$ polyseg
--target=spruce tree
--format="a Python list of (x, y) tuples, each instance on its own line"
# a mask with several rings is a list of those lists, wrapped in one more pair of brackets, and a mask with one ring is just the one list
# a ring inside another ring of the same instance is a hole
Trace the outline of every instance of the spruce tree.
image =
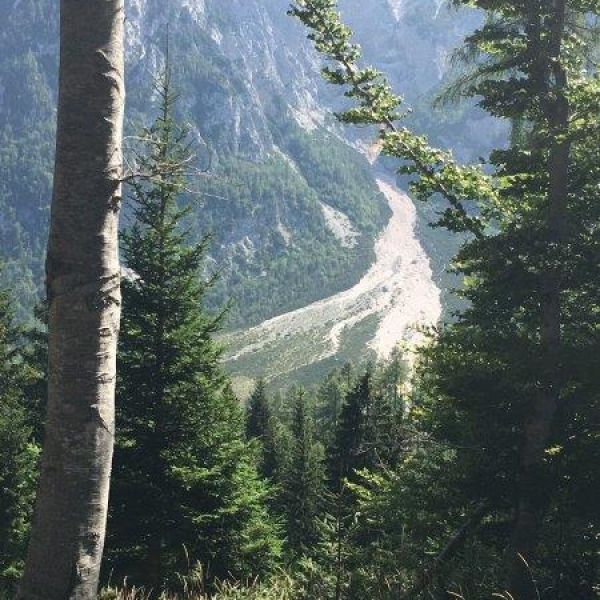
[(35, 443), (41, 446), (43, 442), (44, 425), (47, 406), (48, 390), (48, 341), (47, 318), (47, 307), (45, 303), (40, 303), (34, 309), (34, 321), (23, 330), (24, 339), (23, 352), (28, 371), (27, 381), (23, 391), (27, 414), (29, 415), (29, 423), (33, 430)]
[(259, 472), (263, 477), (273, 481), (277, 474), (280, 466), (279, 447), (279, 434), (278, 427), (272, 412), (264, 380), (260, 379), (257, 383), (255, 388), (248, 401), (246, 421), (246, 434), (249, 439), (256, 439), (260, 445), (259, 450), (260, 457), (259, 462)]
[(381, 394), (389, 400), (393, 408), (394, 412), (402, 412), (406, 408), (403, 404), (402, 391), (402, 387), (406, 384), (410, 371), (409, 367), (404, 359), (400, 348), (396, 347), (389, 358), (380, 365), (376, 377), (375, 385), (379, 388)]
[[(391, 466), (398, 457), (402, 439), (401, 432), (402, 412), (394, 410), (393, 404), (396, 398), (396, 392), (386, 394), (375, 386), (373, 369), (369, 367), (345, 397), (337, 427), (334, 432), (334, 441), (329, 450), (329, 472), (332, 489), (339, 492), (343, 488), (345, 479), (353, 480), (357, 471), (364, 469), (375, 471)], [(396, 368), (392, 362), (392, 369)]]
[[(597, 119), (600, 96), (596, 68), (589, 60), (598, 47), (592, 30), (600, 12), (597, 4), (578, 0), (523, 3), (505, 0), (489, 3), (474, 3), (487, 9), (490, 19), (467, 40), (464, 53), (472, 62), (456, 88), (464, 95), (482, 97), (480, 104), (492, 114), (519, 124), (509, 148), (495, 151), (490, 159), (500, 183), (498, 203), (494, 208), (494, 233), (464, 245), (456, 261), (468, 277), (465, 295), (471, 303), (457, 324), (442, 335), (437, 354), (430, 359), (443, 407), (451, 397), (455, 414), (462, 414), (463, 426), (460, 433), (447, 418), (441, 428), (455, 444), (480, 446), (479, 460), (473, 462), (468, 481), (471, 496), (487, 497), (496, 506), (510, 505), (512, 514), (507, 587), (516, 598), (537, 598), (542, 573), (557, 570), (554, 554), (564, 553), (558, 532), (575, 499), (574, 490), (560, 484), (573, 476), (566, 467), (582, 442), (587, 446), (586, 428), (594, 422), (598, 380), (594, 374), (598, 360), (590, 354), (600, 341), (593, 323), (598, 304), (598, 241), (599, 214), (597, 152), (599, 138)], [(586, 546), (587, 533), (576, 524), (577, 517), (571, 512), (573, 553)], [(563, 563), (561, 578), (571, 578), (579, 565)], [(595, 531), (600, 526), (599, 515), (586, 514)]]
[(143, 134), (145, 150), (138, 158), (140, 172), (152, 175), (133, 182), (132, 207), (133, 224), (122, 234), (122, 250), (129, 274), (123, 282), (124, 303), (119, 352), (118, 412), (113, 494), (111, 499), (109, 568), (135, 582), (157, 590), (168, 584), (191, 563), (201, 562), (209, 578), (256, 576), (271, 569), (280, 549), (275, 528), (266, 510), (267, 487), (257, 476), (254, 453), (245, 439), (243, 413), (218, 362), (222, 352), (213, 339), (223, 315), (209, 315), (202, 304), (211, 283), (205, 277), (206, 240), (190, 245), (182, 222), (191, 216), (190, 207), (181, 198), (191, 157), (186, 129), (174, 119), (175, 96), (168, 67), (158, 84), (159, 114), (154, 125)]
[[(557, 571), (553, 557), (565, 541), (559, 534), (567, 513), (572, 520), (569, 554), (584, 548), (590, 558), (589, 531), (599, 531), (599, 513), (586, 510), (587, 534), (572, 509), (580, 490), (564, 482), (572, 480), (575, 457), (592, 452), (598, 438), (588, 435), (597, 417), (598, 377), (598, 267), (598, 107), (600, 95), (596, 67), (598, 3), (585, 0), (458, 0), (453, 4), (476, 6), (487, 12), (485, 23), (468, 39), (463, 56), (474, 62), (474, 71), (461, 74), (458, 93), (479, 98), (483, 109), (520, 126), (509, 148), (494, 152), (490, 161), (494, 173), (487, 177), (478, 166), (460, 167), (449, 153), (428, 146), (426, 139), (401, 126), (400, 100), (378, 70), (359, 67), (360, 49), (351, 42), (351, 32), (340, 20), (336, 0), (298, 0), (291, 10), (309, 27), (317, 48), (331, 61), (323, 71), (329, 82), (347, 86), (346, 94), (357, 103), (340, 116), (345, 122), (379, 125), (383, 152), (402, 161), (400, 172), (415, 176), (411, 190), (424, 201), (439, 193), (449, 203), (437, 224), (470, 235), (454, 264), (466, 277), (468, 306), (457, 322), (447, 327), (423, 364), (424, 384), (429, 388), (431, 405), (418, 407), (426, 414), (436, 443), (462, 449), (454, 493), (448, 499), (470, 512), (483, 501), (501, 522), (495, 542), (511, 556), (506, 585), (496, 579), (496, 585), (522, 600), (539, 597), (535, 584), (561, 587), (560, 578), (573, 578), (573, 597), (587, 597), (593, 565), (584, 576), (578, 569), (589, 560), (562, 565), (551, 582), (548, 573)], [(595, 489), (590, 477), (583, 487)]]
[(333, 490), (338, 491), (343, 485), (344, 480), (353, 475), (354, 471), (367, 466), (365, 439), (366, 428), (371, 401), (371, 374), (368, 370), (359, 380), (355, 386), (346, 396), (341, 411), (333, 445), (329, 453), (329, 461), (330, 479)]
[(246, 433), (249, 438), (261, 438), (265, 435), (272, 417), (266, 391), (266, 386), (263, 379), (259, 379), (248, 401), (247, 408)]
[(0, 399), (0, 587), (12, 588), (22, 573), (33, 505), (37, 475), (37, 458), (40, 451), (33, 441), (33, 433), (29, 423), (29, 417), (17, 392), (4, 391)]
[(331, 438), (332, 434), (337, 428), (339, 419), (345, 396), (353, 384), (352, 366), (349, 363), (340, 369), (335, 369), (329, 373), (324, 381), (320, 384), (317, 394), (317, 405), (316, 410), (317, 424), (319, 428), (319, 434), (328, 445), (331, 443)]
[(310, 555), (314, 551), (319, 538), (319, 529), (318, 520), (324, 508), (325, 476), (323, 449), (314, 436), (314, 423), (310, 411), (306, 394), (301, 388), (292, 392), (293, 410), (291, 427), (292, 445), (289, 467), (284, 477), (282, 494), (287, 528), (287, 537), (288, 549), (294, 557), (305, 553)]

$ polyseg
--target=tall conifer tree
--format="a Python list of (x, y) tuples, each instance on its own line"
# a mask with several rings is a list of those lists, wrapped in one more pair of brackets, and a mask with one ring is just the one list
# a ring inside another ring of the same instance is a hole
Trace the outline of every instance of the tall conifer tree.
[(355, 469), (363, 468), (367, 466), (365, 437), (371, 402), (371, 375), (370, 371), (362, 376), (354, 387), (347, 395), (344, 401), (329, 458), (330, 478), (335, 492), (342, 485), (343, 480), (351, 476)]
[(265, 382), (261, 379), (257, 383), (255, 388), (248, 401), (246, 423), (246, 433), (249, 439), (256, 439), (259, 443), (259, 471), (263, 477), (273, 480), (278, 473), (280, 465), (278, 427), (271, 410), (270, 401), (267, 395)]
[(324, 470), (323, 449), (314, 436), (314, 424), (305, 391), (300, 389), (293, 392), (293, 411), (291, 429), (293, 439), (289, 467), (283, 478), (283, 499), (287, 528), (287, 538), (289, 550), (295, 555), (312, 552), (319, 539), (318, 519), (322, 514), (324, 503)]
[[(577, 495), (575, 486), (562, 489), (579, 447), (591, 448), (589, 430), (597, 414), (598, 327), (593, 325), (598, 313), (598, 170), (597, 165), (599, 88), (596, 63), (590, 59), (597, 51), (598, 3), (585, 0), (456, 0), (455, 4), (479, 7), (488, 13), (486, 23), (468, 39), (464, 56), (476, 62), (472, 72), (460, 75), (459, 93), (480, 98), (480, 105), (492, 114), (520, 125), (509, 149), (492, 153), (495, 175), (487, 178), (478, 167), (459, 167), (450, 154), (428, 146), (426, 140), (399, 125), (401, 99), (392, 93), (386, 78), (375, 69), (357, 67), (360, 49), (351, 43), (351, 31), (341, 23), (335, 0), (299, 0), (292, 10), (309, 28), (318, 49), (332, 61), (323, 71), (330, 82), (347, 86), (347, 95), (357, 103), (341, 116), (348, 122), (380, 125), (383, 152), (404, 161), (399, 171), (417, 176), (411, 190), (423, 201), (439, 193), (449, 202), (438, 224), (471, 234), (455, 262), (467, 278), (466, 295), (470, 303), (458, 322), (447, 328), (429, 354), (424, 370), (435, 399), (431, 412), (432, 430), (451, 446), (474, 449), (462, 457), (463, 476), (460, 487), (464, 503), (486, 501), (499, 513), (513, 514), (512, 534), (501, 540), (511, 560), (506, 584), (513, 596), (523, 600), (538, 598), (538, 576), (556, 568), (551, 559), (561, 541), (559, 535), (552, 541), (553, 520), (568, 514)], [(561, 576), (577, 579), (575, 597), (584, 597), (589, 589), (586, 576), (576, 575), (577, 564), (561, 566)], [(573, 547), (587, 547), (585, 528), (574, 524)], [(587, 512), (586, 523), (596, 532), (600, 526), (599, 514)]]
[(211, 337), (219, 328), (221, 315), (210, 316), (201, 305), (210, 284), (203, 275), (206, 241), (190, 246), (181, 222), (190, 216), (190, 207), (180, 200), (191, 158), (186, 129), (175, 121), (171, 73), (168, 67), (158, 84), (159, 114), (153, 126), (143, 134), (145, 150), (139, 157), (139, 170), (149, 178), (133, 182), (133, 225), (123, 233), (121, 250), (130, 273), (123, 283), (124, 305), (119, 353), (118, 421), (110, 529), (111, 567), (131, 580), (157, 590), (168, 583), (168, 576), (185, 570), (189, 560), (201, 562), (210, 577), (249, 577), (270, 570), (279, 550), (275, 530), (265, 508), (266, 487), (255, 472), (254, 457), (244, 437), (244, 415), (219, 365), (221, 350)]

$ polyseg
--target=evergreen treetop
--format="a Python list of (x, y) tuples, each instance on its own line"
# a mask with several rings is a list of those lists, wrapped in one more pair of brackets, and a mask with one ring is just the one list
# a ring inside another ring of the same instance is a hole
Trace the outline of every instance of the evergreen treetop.
[(191, 563), (200, 562), (209, 579), (232, 576), (246, 578), (271, 570), (280, 552), (276, 529), (266, 510), (267, 488), (256, 472), (254, 452), (245, 440), (243, 413), (220, 366), (221, 348), (212, 338), (220, 326), (222, 314), (210, 315), (202, 305), (211, 283), (205, 276), (206, 239), (191, 245), (183, 225), (190, 211), (182, 196), (186, 185), (186, 171), (192, 159), (186, 129), (177, 122), (174, 113), (176, 100), (168, 67), (157, 86), (159, 113), (154, 125), (141, 136), (145, 150), (138, 155), (138, 168), (145, 176), (132, 181), (132, 224), (122, 235), (122, 252), (129, 273), (123, 283), (124, 306), (119, 350), (118, 417), (109, 547), (110, 562), (116, 573), (130, 576), (132, 581), (156, 589), (173, 584), (174, 573), (184, 573)]

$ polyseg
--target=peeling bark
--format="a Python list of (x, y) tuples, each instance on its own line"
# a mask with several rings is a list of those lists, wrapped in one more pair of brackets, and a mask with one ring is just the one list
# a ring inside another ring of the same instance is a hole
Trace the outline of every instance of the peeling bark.
[(120, 271), (118, 255), (118, 209), (121, 194), (123, 113), (124, 107), (123, 0), (61, 0), (61, 43), (57, 140), (50, 231), (46, 268), (49, 309), (49, 369), (48, 412), (40, 481), (32, 534), (24, 575), (17, 598), (23, 600), (90, 600), (96, 597), (105, 532), (114, 431), (114, 394), (116, 370), (116, 350), (120, 313)]

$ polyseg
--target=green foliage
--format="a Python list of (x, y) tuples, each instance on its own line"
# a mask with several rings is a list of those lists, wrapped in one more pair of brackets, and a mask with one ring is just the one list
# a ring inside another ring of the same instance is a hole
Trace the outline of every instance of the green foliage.
[(372, 399), (371, 388), (371, 373), (367, 372), (359, 381), (346, 397), (340, 415), (330, 459), (330, 477), (334, 483), (334, 490), (356, 470), (367, 466), (369, 453), (365, 444), (367, 431), (366, 422), (369, 417)]
[[(570, 2), (565, 37), (557, 55), (554, 17), (547, 7), (533, 15), (512, 2), (494, 2), (489, 21), (466, 41), (469, 52), (476, 58), (474, 74), (463, 84), (463, 93), (482, 95), (482, 106), (494, 114), (515, 120), (521, 125), (510, 149), (495, 152), (490, 159), (502, 184), (494, 210), (495, 234), (465, 245), (457, 257), (457, 266), (466, 276), (465, 296), (470, 306), (455, 324), (446, 329), (427, 354), (422, 374), (431, 395), (428, 419), (437, 438), (457, 447), (469, 448), (461, 462), (462, 477), (456, 487), (472, 499), (490, 501), (500, 525), (484, 546), (507, 545), (512, 510), (527, 497), (531, 499), (541, 523), (538, 561), (529, 560), (541, 586), (545, 586), (559, 597), (588, 597), (592, 566), (589, 530), (598, 531), (600, 517), (579, 504), (579, 488), (563, 483), (581, 478), (575, 464), (584, 464), (599, 451), (590, 429), (598, 414), (597, 346), (598, 278), (598, 231), (599, 227), (597, 151), (597, 107), (600, 99), (597, 75), (589, 72), (585, 61), (590, 52), (584, 20), (597, 18), (585, 12), (598, 9), (586, 3)], [(558, 411), (538, 461), (525, 486), (522, 448), (539, 413), (539, 398), (550, 386), (556, 392)], [(551, 192), (557, 147), (567, 144), (568, 173), (561, 216), (556, 223)], [(547, 306), (554, 293), (559, 307), (553, 322), (549, 320)], [(566, 100), (571, 117), (561, 126), (556, 117)], [(552, 325), (559, 329), (558, 339), (548, 346), (545, 336)], [(586, 493), (596, 493), (598, 483), (595, 477), (585, 478)], [(549, 370), (549, 357), (556, 357), (556, 366)], [(548, 81), (539, 78), (544, 72), (553, 72)], [(543, 24), (538, 37), (534, 32), (538, 22)], [(561, 539), (560, 526), (570, 533)], [(587, 525), (578, 523), (582, 514)]]
[(395, 351), (391, 358), (374, 368), (369, 366), (366, 371), (346, 393), (339, 416), (335, 424), (333, 442), (328, 450), (329, 479), (333, 491), (341, 494), (346, 483), (353, 480), (357, 472), (367, 469), (375, 472), (393, 466), (400, 456), (405, 436), (405, 400), (402, 387), (405, 382), (406, 372), (399, 351)]
[(211, 316), (203, 307), (204, 296), (212, 283), (203, 278), (206, 241), (188, 247), (181, 221), (189, 214), (190, 206), (178, 204), (190, 158), (186, 131), (173, 118), (174, 95), (171, 88), (171, 76), (168, 70), (157, 87), (160, 98), (159, 115), (153, 126), (143, 133), (144, 146), (138, 157), (139, 171), (147, 176), (132, 183), (133, 224), (122, 236), (123, 256), (131, 275), (122, 282), (124, 303), (119, 351), (119, 381), (117, 393), (117, 437), (111, 505), (108, 567), (117, 575), (128, 575), (131, 580), (156, 589), (173, 584), (173, 573), (184, 572), (189, 560), (205, 565), (209, 579), (230, 576), (246, 579), (271, 570), (279, 554), (277, 530), (265, 507), (269, 489), (256, 472), (254, 452), (245, 440), (243, 414), (219, 365), (220, 349), (212, 338), (219, 327), (221, 315)]
[[(427, 485), (447, 487), (445, 504), (427, 509), (448, 515), (482, 501), (490, 504), (491, 523), (472, 541), (480, 559), (477, 585), (466, 555), (445, 577), (462, 594), (475, 596), (503, 586), (497, 562), (510, 542), (511, 516), (528, 502), (542, 523), (538, 562), (529, 551), (529, 564), (540, 587), (557, 597), (591, 597), (590, 581), (596, 564), (589, 541), (597, 538), (598, 515), (580, 506), (578, 485), (566, 485), (597, 451), (597, 438), (590, 432), (597, 417), (598, 397), (597, 361), (598, 269), (598, 105), (600, 99), (596, 64), (598, 3), (574, 0), (567, 3), (567, 18), (562, 23), (559, 3), (503, 0), (454, 2), (486, 10), (487, 21), (467, 39), (461, 57), (471, 64), (454, 87), (454, 93), (475, 98), (487, 112), (517, 124), (510, 148), (494, 151), (489, 162), (494, 175), (484, 175), (479, 167), (457, 165), (448, 153), (430, 147), (425, 139), (397, 126), (401, 101), (378, 70), (357, 66), (362, 52), (352, 41), (352, 32), (341, 22), (335, 0), (300, 0), (290, 11), (310, 29), (310, 37), (328, 62), (323, 74), (331, 83), (344, 86), (353, 105), (338, 117), (345, 123), (380, 125), (384, 153), (400, 160), (400, 172), (414, 178), (412, 189), (421, 200), (439, 193), (449, 204), (436, 223), (453, 231), (470, 233), (455, 261), (455, 270), (465, 277), (465, 306), (456, 323), (448, 326), (425, 352), (415, 412), (423, 417), (418, 427), (432, 443), (456, 452), (453, 478)], [(596, 477), (583, 477), (586, 493), (596, 492)], [(558, 537), (557, 518), (569, 531), (568, 541)], [(584, 555), (585, 575), (571, 557)], [(432, 523), (428, 528), (433, 539), (443, 539)], [(556, 181), (562, 165), (566, 165), (566, 181)], [(543, 440), (540, 450), (523, 450), (538, 440)], [(555, 394), (557, 413), (544, 399)], [(402, 482), (408, 476), (402, 468), (397, 475)], [(375, 592), (369, 588), (360, 593), (371, 597)], [(437, 455), (432, 451), (422, 455), (427, 459)], [(401, 499), (401, 487), (392, 494)], [(585, 526), (576, 520), (583, 513)], [(550, 423), (548, 435), (540, 433)], [(407, 522), (418, 522), (414, 514)]]
[(322, 446), (315, 438), (314, 424), (305, 392), (301, 389), (294, 391), (292, 396), (293, 410), (291, 425), (292, 442), (289, 463), (282, 477), (282, 496), (283, 512), (286, 520), (287, 548), (291, 555), (297, 557), (304, 553), (309, 553), (319, 539), (318, 520), (323, 510), (324, 478), (324, 451)]
[[(278, 574), (266, 583), (256, 581), (250, 584), (244, 584), (228, 582), (218, 583), (214, 592), (206, 592), (202, 583), (197, 584), (193, 582), (184, 585), (184, 590), (181, 594), (163, 593), (158, 596), (158, 600), (291, 600), (299, 597), (300, 588), (297, 582), (290, 576), (285, 573)], [(100, 594), (99, 600), (149, 600), (152, 596), (143, 590), (135, 588), (122, 589), (112, 587), (104, 589)]]
[(17, 583), (22, 571), (29, 531), (34, 498), (39, 448), (32, 442), (32, 433), (29, 423), (29, 416), (20, 402), (8, 396), (5, 391), (2, 396), (0, 407), (0, 584), (11, 588)]
[[(231, 298), (234, 302), (227, 325), (233, 327), (248, 325), (349, 287), (365, 272), (372, 261), (374, 239), (390, 215), (386, 204), (381, 201), (366, 160), (334, 135), (323, 131), (303, 132), (289, 112), (288, 99), (272, 92), (268, 81), (255, 82), (262, 98), (247, 105), (249, 63), (233, 60), (202, 25), (188, 16), (186, 7), (176, 1), (163, 10), (148, 4), (145, 18), (132, 14), (132, 23), (163, 22), (165, 10), (172, 25), (171, 49), (184, 100), (177, 109), (180, 120), (190, 123), (198, 143), (198, 163), (210, 172), (198, 178), (201, 196), (184, 194), (195, 208), (185, 221), (194, 241), (209, 233), (214, 236), (209, 259), (213, 267), (213, 258), (223, 278), (208, 293), (206, 306), (215, 311)], [(0, 249), (7, 262), (1, 283), (14, 288), (19, 305), (18, 318), (27, 320), (43, 292), (44, 254), (48, 228), (55, 130), (56, 74), (58, 70), (58, 5), (52, 0), (23, 0), (6, 12), (6, 26), (0, 34), (0, 76), (3, 86), (0, 120), (0, 207), (4, 216), (0, 224)], [(152, 113), (148, 101), (153, 92), (147, 72), (162, 56), (162, 35), (145, 35), (143, 26), (139, 43), (145, 48), (141, 57), (134, 43), (127, 54), (126, 159), (131, 160), (128, 146)], [(319, 198), (347, 213), (362, 235), (360, 246), (347, 253), (323, 224)], [(238, 24), (235, 10), (214, 3), (206, 7), (211, 25), (230, 37)], [(285, 229), (295, 232), (293, 243), (287, 246), (277, 229), (277, 217)], [(250, 238), (256, 253), (247, 254), (246, 237)]]
[[(418, 597), (422, 589), (417, 589), (422, 577), (465, 521), (476, 512), (476, 507), (463, 499), (451, 497), (456, 481), (454, 471), (457, 467), (458, 457), (454, 450), (436, 445), (434, 440), (424, 438), (407, 450), (395, 468), (377, 473), (364, 471), (350, 487), (356, 502), (357, 520), (353, 530), (351, 540), (353, 551), (346, 566), (352, 574), (348, 597), (401, 598)], [(494, 587), (493, 579), (487, 579), (485, 570), (501, 565), (501, 553), (494, 553), (480, 545), (476, 537), (469, 537), (458, 549), (454, 559), (462, 565), (460, 569), (453, 568), (453, 562), (439, 565), (429, 585), (431, 594), (449, 591), (463, 594), (465, 598), (478, 597)], [(414, 595), (406, 591), (416, 589)]]
[(12, 303), (7, 291), (0, 293), (0, 587), (14, 588), (21, 574), (29, 532), (37, 475), (39, 449), (34, 442), (33, 431), (33, 416), (28, 407), (23, 391), (33, 379), (28, 365), (24, 360), (22, 335), (14, 325)]
[(257, 383), (248, 401), (247, 406), (246, 433), (249, 438), (262, 438), (267, 432), (272, 417), (267, 397), (266, 386), (264, 380), (260, 379)]
[[(330, 62), (323, 73), (330, 82), (344, 86), (351, 105), (340, 117), (344, 122), (379, 126), (383, 150), (412, 182), (414, 194), (429, 202), (423, 212), (462, 237), (454, 268), (465, 280), (462, 311), (421, 353), (418, 375), (411, 390), (401, 355), (356, 376), (351, 367), (332, 372), (314, 393), (298, 391), (271, 400), (260, 383), (250, 401), (246, 420), (220, 367), (221, 349), (212, 341), (222, 319), (203, 307), (221, 306), (229, 289), (238, 301), (232, 323), (258, 320), (349, 284), (370, 260), (372, 240), (385, 220), (365, 164), (332, 135), (281, 127), (269, 132), (286, 157), (274, 154), (259, 163), (228, 155), (232, 141), (208, 118), (200, 127), (202, 137), (220, 139), (217, 174), (200, 183), (205, 203), (200, 213), (184, 194), (189, 153), (185, 132), (173, 117), (168, 75), (161, 89), (162, 111), (154, 126), (143, 133), (138, 165), (146, 177), (133, 183), (132, 224), (122, 238), (129, 274), (123, 286), (125, 303), (120, 351), (118, 427), (107, 568), (136, 582), (181, 591), (184, 598), (347, 600), (437, 597), (481, 598), (503, 588), (505, 555), (515, 513), (524, 498), (522, 449), (540, 394), (549, 384), (559, 392), (555, 418), (530, 482), (541, 525), (537, 557), (529, 565), (544, 598), (589, 600), (597, 595), (600, 529), (600, 478), (593, 466), (600, 458), (599, 258), (600, 96), (593, 35), (599, 2), (571, 0), (564, 35), (556, 49), (554, 2), (505, 0), (456, 1), (486, 10), (488, 20), (467, 39), (462, 58), (469, 62), (451, 93), (477, 99), (485, 110), (515, 124), (510, 147), (494, 151), (487, 169), (458, 165), (449, 153), (431, 147), (426, 139), (399, 126), (403, 104), (377, 69), (359, 67), (360, 52), (331, 0), (298, 0), (292, 10), (311, 30), (312, 39)], [(0, 583), (12, 585), (19, 575), (28, 529), (45, 391), (45, 335), (42, 325), (29, 332), (30, 348), (23, 350), (5, 295), (0, 301)], [(0, 63), (11, 89), (0, 123), (0, 202), (7, 216), (0, 231), (15, 250), (8, 267), (16, 274), (24, 260), (39, 270), (40, 251), (28, 228), (44, 215), (51, 138), (28, 126), (28, 119), (51, 123), (53, 98), (37, 57), (10, 51)], [(182, 65), (188, 81), (200, 90), (186, 110), (201, 122), (202, 105), (243, 88), (237, 72), (205, 51)], [(363, 234), (358, 248), (343, 251), (324, 227), (319, 200), (345, 211)], [(560, 223), (549, 220), (555, 148), (567, 145), (569, 166)], [(549, 324), (544, 308), (555, 290), (559, 301), (555, 372), (548, 373), (543, 335)], [(292, 576), (277, 575), (246, 585), (245, 580), (273, 571), (281, 546), (272, 510), (285, 522)], [(208, 279), (206, 227), (220, 239), (212, 259), (225, 264), (221, 284)], [(219, 247), (240, 244), (226, 233), (240, 221), (257, 234), (228, 255)], [(36, 150), (27, 153), (14, 142), (16, 121)], [(42, 2), (20, 0), (40, 21), (46, 18)], [(143, 598), (145, 593), (107, 591), (102, 598)], [(213, 41), (206, 32), (195, 39), (196, 49), (209, 49)], [(566, 125), (556, 117), (567, 103)], [(23, 289), (32, 290), (27, 272)], [(243, 583), (218, 583), (228, 577)]]
[[(317, 424), (320, 438), (330, 443), (334, 432), (338, 428), (338, 423), (346, 395), (355, 382), (355, 375), (353, 367), (351, 363), (347, 363), (341, 368), (332, 370), (326, 376), (319, 386), (317, 391), (316, 410), (315, 408)], [(331, 428), (332, 424), (335, 427), (333, 432)]]
[(483, 235), (484, 223), (473, 211), (473, 202), (482, 211), (497, 197), (496, 184), (477, 167), (462, 167), (453, 160), (450, 153), (430, 147), (425, 137), (416, 135), (406, 128), (400, 128), (395, 124), (403, 116), (398, 110), (402, 103), (401, 97), (394, 94), (386, 78), (378, 71), (371, 67), (359, 68), (357, 63), (361, 56), (361, 49), (352, 42), (352, 31), (342, 23), (335, 0), (300, 0), (292, 5), (291, 14), (299, 18), (310, 31), (309, 38), (313, 40), (317, 49), (331, 64), (323, 68), (323, 76), (329, 83), (346, 87), (345, 95), (357, 104), (337, 116), (341, 121), (354, 124), (379, 125), (383, 154), (403, 161), (399, 171), (404, 174), (418, 176), (411, 189), (423, 201), (439, 193), (450, 205), (441, 215), (437, 224), (456, 232), (469, 232), (479, 237)]
[[(192, 215), (192, 221), (202, 223), (202, 227), (193, 226), (195, 231), (212, 231), (215, 235), (214, 259), (221, 275), (208, 299), (213, 308), (231, 297), (234, 302), (227, 320), (227, 326), (252, 325), (270, 316), (298, 308), (327, 295), (351, 287), (373, 261), (373, 240), (386, 223), (390, 213), (373, 181), (368, 163), (332, 134), (319, 132), (305, 133), (298, 126), (286, 125), (278, 133), (278, 145), (285, 154), (275, 153), (259, 163), (229, 156), (220, 156), (215, 172), (200, 182), (203, 203), (200, 210)], [(354, 248), (344, 248), (326, 226), (321, 206), (321, 201), (347, 214), (360, 235)], [(244, 239), (234, 239), (229, 232), (242, 229)]]
[[(17, 10), (5, 10), (5, 25), (0, 32), (0, 78), (3, 82), (2, 109), (0, 116), (0, 206), (3, 216), (0, 226), (1, 250), (6, 264), (2, 275), (3, 285), (11, 287), (15, 291), (16, 315), (20, 320), (29, 315), (39, 293), (43, 271), (43, 251), (45, 247), (51, 190), (52, 162), (54, 147), (56, 94), (54, 70), (57, 64), (58, 37), (55, 33), (58, 25), (58, 9), (57, 5), (38, 0), (23, 0)], [(23, 14), (27, 14), (29, 21), (25, 27), (21, 20)], [(29, 37), (32, 30), (36, 31), (35, 45)]]
[(38, 304), (34, 310), (34, 318), (23, 331), (24, 343), (23, 356), (28, 372), (28, 377), (23, 388), (24, 401), (29, 418), (29, 423), (33, 430), (33, 436), (36, 444), (42, 447), (47, 404), (48, 366), (48, 342), (47, 319), (47, 309), (45, 304)]
[(246, 434), (249, 439), (254, 439), (258, 442), (260, 455), (258, 468), (261, 476), (272, 481), (281, 473), (282, 464), (281, 430), (273, 415), (264, 380), (259, 380), (248, 401), (246, 421)]

